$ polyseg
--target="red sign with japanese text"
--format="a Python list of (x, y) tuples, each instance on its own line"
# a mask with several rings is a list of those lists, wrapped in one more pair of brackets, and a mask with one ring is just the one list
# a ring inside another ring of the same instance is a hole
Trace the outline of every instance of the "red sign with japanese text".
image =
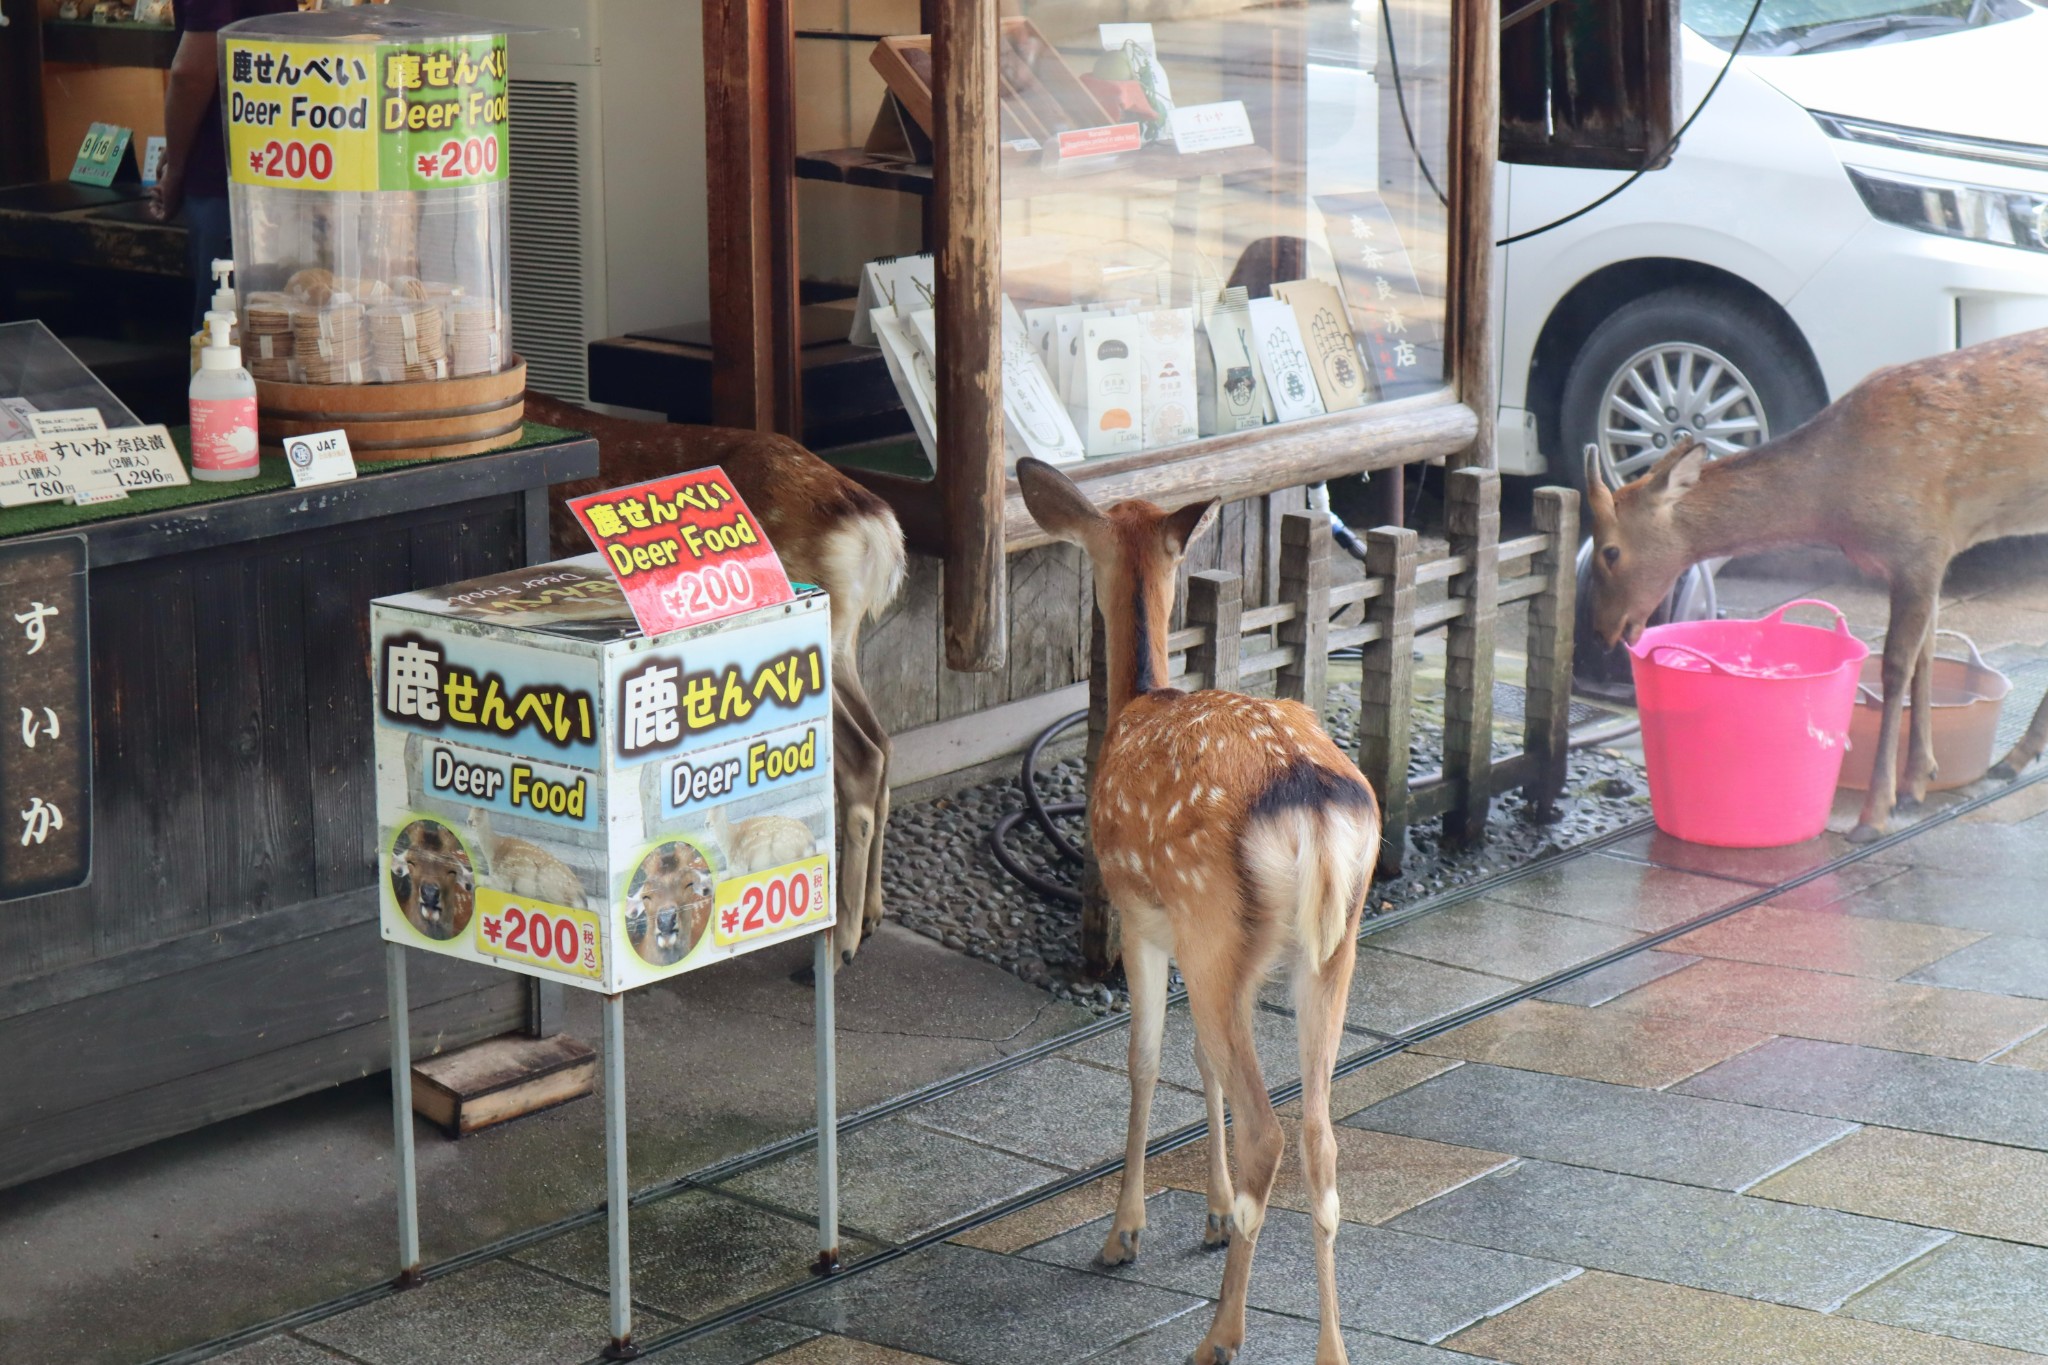
[(623, 590), (642, 632), (649, 636), (792, 600), (795, 595), (776, 553), (759, 524), (721, 468), (713, 467), (570, 500), (569, 504), (604, 557)]

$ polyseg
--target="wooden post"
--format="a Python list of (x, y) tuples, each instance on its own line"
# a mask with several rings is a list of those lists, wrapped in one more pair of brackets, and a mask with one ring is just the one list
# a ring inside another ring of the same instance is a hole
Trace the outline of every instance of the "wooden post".
[(1304, 703), (1321, 717), (1326, 693), (1330, 607), (1330, 537), (1327, 519), (1309, 512), (1288, 512), (1282, 518), (1278, 601), (1297, 606), (1296, 618), (1277, 627), (1278, 643), (1297, 652), (1297, 658), (1277, 670), (1276, 695)]
[(1379, 867), (1385, 876), (1399, 875), (1405, 855), (1410, 806), (1408, 772), (1411, 751), (1415, 622), (1415, 576), (1419, 555), (1419, 538), (1413, 530), (1383, 527), (1366, 533), (1367, 573), (1384, 583), (1383, 591), (1367, 604), (1367, 621), (1379, 627), (1379, 638), (1363, 646), (1361, 662), (1361, 696), (1358, 729), (1358, 764), (1376, 793), (1382, 809), (1383, 844)]
[(1451, 126), (1450, 149), (1447, 354), (1460, 398), (1478, 418), (1478, 428), (1472, 446), (1448, 459), (1446, 470), (1469, 466), (1493, 467), (1495, 460), (1496, 397), (1494, 389), (1492, 334), (1493, 190), (1499, 138), (1499, 9), (1495, 0), (1452, 0)]
[(1578, 495), (1574, 489), (1547, 486), (1534, 492), (1533, 527), (1549, 538), (1546, 547), (1532, 560), (1531, 571), (1545, 580), (1543, 590), (1530, 600), (1527, 649), (1524, 746), (1532, 759), (1523, 789), (1524, 804), (1534, 818), (1545, 823), (1557, 817), (1557, 800), (1566, 783), (1569, 752), (1569, 701), (1573, 653), (1578, 535)]
[(989, 672), (1004, 665), (1007, 639), (1004, 440), (1000, 372), (999, 322), (1001, 274), (995, 5), (988, 0), (957, 0), (936, 7), (932, 35), (934, 90), (934, 198), (948, 228), (936, 245), (936, 298), (938, 478), (948, 526), (943, 598), (946, 665), (958, 671)]
[(718, 425), (794, 433), (796, 329), (793, 272), (788, 284), (777, 283), (778, 265), (794, 264), (794, 211), (778, 224), (778, 207), (788, 212), (789, 199), (775, 188), (794, 168), (776, 161), (778, 145), (787, 139), (793, 112), (791, 88), (775, 78), (788, 67), (791, 38), (786, 7), (778, 0), (708, 0), (703, 9), (709, 262), (718, 285), (712, 293), (713, 415)]
[(1446, 483), (1449, 554), (1467, 560), (1467, 568), (1447, 581), (1449, 597), (1464, 602), (1464, 612), (1447, 624), (1444, 777), (1454, 785), (1454, 803), (1445, 819), (1445, 833), (1452, 843), (1470, 846), (1484, 842), (1491, 794), (1492, 695), (1498, 588), (1499, 476), (1493, 470), (1469, 467), (1449, 471)]
[(1208, 640), (1189, 649), (1186, 670), (1190, 687), (1235, 691), (1239, 688), (1242, 635), (1242, 578), (1238, 574), (1220, 570), (1204, 570), (1190, 574), (1187, 605), (1187, 624), (1207, 630)]
[[(1104, 977), (1120, 962), (1120, 925), (1103, 889), (1098, 866), (1091, 843), (1084, 843), (1085, 858), (1082, 879), (1081, 945), (1085, 970), (1096, 978)], [(1104, 619), (1099, 609), (1093, 609), (1090, 655), (1088, 734), (1085, 765), (1086, 789), (1091, 800), (1095, 788), (1099, 757), (1107, 726), (1107, 698), (1108, 686)]]

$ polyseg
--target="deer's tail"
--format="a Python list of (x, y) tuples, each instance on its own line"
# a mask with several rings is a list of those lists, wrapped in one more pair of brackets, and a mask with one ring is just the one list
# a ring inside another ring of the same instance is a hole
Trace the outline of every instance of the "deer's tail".
[(829, 591), (834, 595), (834, 646), (849, 647), (863, 620), (878, 618), (899, 593), (906, 573), (907, 559), (902, 530), (894, 514), (877, 500), (874, 508), (861, 507), (830, 530), (824, 538), (821, 557)]
[(1380, 839), (1380, 812), (1363, 780), (1317, 770), (1318, 781), (1297, 788), (1283, 807), (1257, 813), (1244, 838), (1245, 863), (1258, 899), (1288, 921), (1294, 939), (1312, 966), (1319, 969), (1339, 951), (1353, 910), (1363, 902), (1376, 864)]

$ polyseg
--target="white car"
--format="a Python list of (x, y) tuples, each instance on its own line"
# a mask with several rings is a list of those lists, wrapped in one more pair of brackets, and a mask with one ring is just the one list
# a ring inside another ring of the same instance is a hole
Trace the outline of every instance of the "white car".
[[(1877, 368), (2048, 323), (2048, 105), (2041, 97), (2048, 64), (2048, 12), (2025, 0), (1763, 0), (1751, 35), (1720, 88), (1669, 161), (1589, 215), (1496, 251), (1501, 471), (1581, 483), (1584, 445), (1599, 441), (1626, 477), (1690, 432), (1721, 454), (1788, 430)], [(1569, 214), (1619, 183), (1620, 173), (1503, 165), (1497, 187), (1497, 238), (1521, 233)], [(1750, 9), (1749, 0), (1682, 0), (1683, 111), (1689, 114), (1720, 70)]]

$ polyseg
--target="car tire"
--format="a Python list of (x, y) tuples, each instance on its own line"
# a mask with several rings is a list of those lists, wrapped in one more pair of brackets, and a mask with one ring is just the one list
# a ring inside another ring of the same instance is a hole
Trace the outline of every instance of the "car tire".
[[(1591, 332), (1569, 368), (1559, 407), (1559, 453), (1567, 480), (1584, 494), (1584, 447), (1603, 442), (1627, 478), (1642, 472), (1687, 433), (1703, 435), (1716, 455), (1759, 442), (1758, 432), (1782, 436), (1825, 406), (1826, 392), (1801, 342), (1782, 319), (1733, 293), (1690, 285), (1661, 291), (1624, 303)], [(1718, 419), (1696, 424), (1690, 419), (1712, 415), (1667, 406), (1650, 425), (1639, 422), (1616, 402), (1645, 414), (1652, 406), (1626, 378), (1630, 370), (1667, 398), (1676, 397), (1657, 379), (1657, 360), (1674, 388), (1692, 388), (1705, 405), (1727, 402)], [(1639, 444), (1612, 438), (1619, 429), (1646, 438)], [(1696, 366), (1684, 385), (1684, 363)], [(1756, 430), (1740, 429), (1747, 420)]]

